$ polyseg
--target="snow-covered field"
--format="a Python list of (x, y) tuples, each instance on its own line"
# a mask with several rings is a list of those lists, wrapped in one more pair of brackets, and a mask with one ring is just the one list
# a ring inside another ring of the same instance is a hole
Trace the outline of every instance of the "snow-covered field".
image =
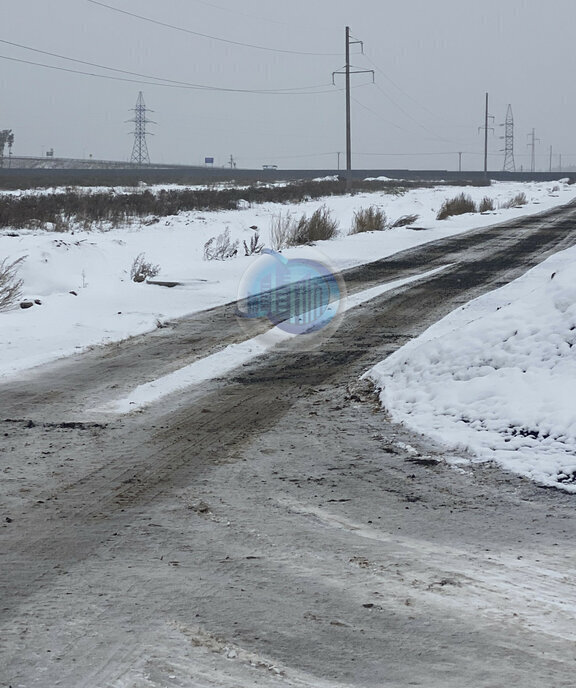
[[(538, 212), (573, 199), (573, 188), (565, 183), (494, 183), (491, 188), (441, 187), (411, 190), (400, 196), (372, 193), (323, 199), (295, 205), (262, 204), (231, 211), (209, 212), (186, 212), (162, 219), (155, 224), (138, 223), (108, 231), (77, 231), (72, 234), (33, 230), (0, 231), (0, 259), (14, 260), (26, 255), (20, 270), (24, 283), (24, 297), (42, 302), (26, 310), (17, 309), (0, 313), (0, 376), (8, 376), (30, 367), (103, 343), (116, 341), (154, 329), (160, 321), (194, 312), (235, 300), (243, 274), (259, 257), (243, 255), (242, 240), (249, 242), (257, 227), (262, 241), (269, 247), (271, 218), (279, 214), (309, 215), (325, 204), (339, 223), (340, 235), (337, 239), (318, 243), (313, 249), (302, 247), (284, 250), (285, 257), (306, 257), (311, 250), (337, 271), (383, 257), (413, 246), (475, 228), (503, 221), (523, 214)], [(442, 202), (464, 191), (477, 202), (487, 195), (494, 200), (496, 207), (523, 191), (528, 198), (528, 206), (436, 221), (435, 216)], [(407, 227), (348, 236), (354, 212), (372, 205), (381, 206), (391, 221), (407, 214), (418, 214), (417, 231)], [(204, 261), (203, 256), (204, 243), (227, 229), (240, 243), (239, 255), (226, 261)], [(142, 253), (150, 263), (160, 265), (159, 279), (180, 281), (181, 285), (170, 289), (130, 280), (130, 268), (137, 255)]]
[(393, 418), (454, 448), (471, 452), (478, 461), (495, 461), (504, 468), (544, 484), (576, 493), (576, 247), (555, 255), (510, 284), (475, 300), (452, 313), (371, 370), (369, 375), (381, 389), (381, 401)]

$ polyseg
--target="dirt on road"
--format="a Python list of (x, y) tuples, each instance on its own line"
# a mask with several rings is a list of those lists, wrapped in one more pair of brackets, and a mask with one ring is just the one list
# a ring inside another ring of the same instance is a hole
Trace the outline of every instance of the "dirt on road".
[(573, 686), (576, 655), (575, 524), (574, 496), (545, 489), (486, 464), (472, 464), (389, 421), (360, 375), (458, 305), (512, 280), (554, 252), (576, 243), (576, 206), (569, 206), (541, 215), (422, 246), (345, 273), (349, 293), (449, 264), (443, 272), (380, 296), (347, 312), (338, 331), (317, 350), (301, 351), (296, 340), (241, 367), (230, 376), (196, 385), (131, 416), (109, 416), (90, 410), (137, 387), (248, 336), (236, 323), (234, 304), (188, 317), (156, 332), (55, 363), (0, 385), (0, 465), (3, 480), (0, 538), (0, 686), (73, 688), (248, 687), (254, 686), (484, 688)]

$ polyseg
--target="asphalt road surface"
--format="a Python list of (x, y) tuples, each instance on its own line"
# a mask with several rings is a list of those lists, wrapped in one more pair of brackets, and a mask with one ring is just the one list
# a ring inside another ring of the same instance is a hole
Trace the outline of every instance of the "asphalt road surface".
[[(233, 304), (183, 319), (153, 333), (57, 362), (0, 385), (0, 467), (2, 474), (0, 525), (0, 686), (47, 688), (284, 687), (313, 688), (422, 686), (428, 688), (573, 687), (576, 665), (575, 496), (542, 488), (488, 464), (453, 464), (454, 454), (390, 422), (360, 374), (460, 304), (512, 280), (553, 253), (576, 243), (576, 206), (570, 205), (544, 214), (434, 242), (345, 273), (349, 293), (447, 265), (447, 269), (349, 310), (335, 334), (314, 351), (302, 351), (297, 340), (234, 371), (231, 375), (192, 387), (127, 417), (98, 414), (92, 410), (138, 386), (249, 336), (237, 323)], [(254, 333), (267, 326), (256, 321)]]

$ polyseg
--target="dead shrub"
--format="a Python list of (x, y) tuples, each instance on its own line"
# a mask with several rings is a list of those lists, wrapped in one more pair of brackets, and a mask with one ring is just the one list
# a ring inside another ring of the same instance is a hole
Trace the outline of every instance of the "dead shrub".
[(288, 238), (288, 245), (293, 246), (309, 244), (317, 241), (333, 239), (338, 233), (338, 222), (332, 218), (330, 210), (323, 206), (314, 212), (309, 219), (304, 215), (294, 225)]
[(288, 245), (290, 234), (291, 236), (293, 225), (293, 217), (288, 213), (284, 216), (281, 212), (280, 214), (272, 216), (270, 224), (270, 243), (273, 250), (280, 251)]
[(501, 204), (500, 208), (506, 209), (522, 207), (522, 206), (527, 204), (528, 202), (527, 198), (524, 192), (520, 192), (515, 196), (511, 199)]
[(492, 211), (495, 209), (494, 201), (488, 197), (484, 197), (479, 204), (478, 208), (478, 212), (480, 213)]
[(12, 262), (8, 262), (7, 259), (0, 261), (0, 311), (7, 310), (13, 306), (21, 296), (21, 292), (23, 284), (23, 280), (17, 277), (18, 266), (25, 260), (24, 256)]
[(147, 279), (152, 278), (158, 275), (160, 271), (160, 266), (150, 263), (145, 260), (145, 253), (140, 253), (134, 260), (131, 267), (130, 274), (131, 280), (138, 283), (144, 282)]
[(470, 213), (475, 213), (477, 209), (475, 204), (470, 196), (462, 193), (451, 199), (446, 199), (443, 203), (437, 215), (437, 220), (443, 220), (452, 216)]
[(204, 260), (224, 260), (236, 256), (238, 251), (239, 240), (232, 241), (230, 237), (230, 231), (228, 227), (226, 230), (216, 237), (213, 237), (206, 242), (204, 246)]
[(262, 249), (264, 248), (264, 244), (259, 242), (259, 233), (255, 231), (255, 234), (251, 238), (249, 244), (244, 240), (243, 243), (245, 254), (245, 256), (249, 256), (254, 255), (261, 253)]
[(380, 231), (386, 229), (387, 225), (387, 217), (385, 212), (376, 206), (369, 206), (371, 207), (360, 209), (354, 213), (353, 222), (350, 234), (355, 234), (372, 231)]
[(419, 218), (419, 214), (409, 214), (400, 217), (395, 221), (388, 226), (392, 229), (400, 227), (404, 227), (412, 224), (416, 222)]

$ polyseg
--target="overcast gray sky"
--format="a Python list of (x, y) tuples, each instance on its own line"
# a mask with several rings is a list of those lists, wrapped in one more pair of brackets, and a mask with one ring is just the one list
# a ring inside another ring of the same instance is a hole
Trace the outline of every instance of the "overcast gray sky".
[[(130, 119), (140, 89), (154, 119), (148, 144), (152, 162), (199, 164), (212, 155), (216, 165), (225, 165), (232, 154), (240, 168), (274, 164), (284, 168), (336, 168), (338, 151), (345, 150), (343, 77), (333, 87), (331, 73), (344, 67), (344, 26), (349, 25), (355, 38), (364, 40), (364, 56), (355, 46), (351, 63), (359, 69), (375, 69), (376, 84), (372, 86), (370, 75), (360, 74), (353, 78), (353, 166), (365, 168), (458, 168), (458, 151), (462, 151), (465, 170), (482, 167), (484, 93), (490, 92), (490, 111), (495, 117), (495, 131), (490, 140), (490, 169), (502, 168), (503, 126), (507, 105), (512, 103), (516, 128), (516, 166), (529, 167), (528, 133), (536, 128), (538, 169), (548, 169), (549, 146), (553, 147), (555, 168), (561, 152), (564, 165), (576, 165), (575, 118), (576, 107), (574, 33), (576, 22), (576, 1), (565, 0), (259, 0), (101, 0), (107, 7), (85, 0), (3, 0), (0, 40), (0, 128), (12, 128), (15, 134), (14, 155), (41, 155), (51, 147), (57, 156), (129, 160), (132, 144)], [(140, 77), (47, 55), (32, 49), (145, 76)], [(229, 90), (217, 91), (161, 82), (157, 78)], [(116, 78), (102, 78), (60, 70), (77, 70)], [(276, 91), (284, 89), (300, 89), (281, 93), (248, 93), (240, 91)], [(30, 62), (59, 67), (53, 70)]]

